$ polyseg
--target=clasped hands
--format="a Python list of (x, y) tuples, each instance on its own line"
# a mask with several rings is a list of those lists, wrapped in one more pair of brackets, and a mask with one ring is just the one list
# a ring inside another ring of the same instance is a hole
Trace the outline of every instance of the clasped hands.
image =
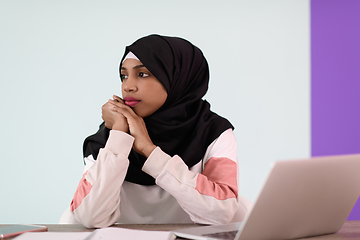
[(127, 106), (121, 98), (115, 95), (114, 94), (113, 99), (109, 99), (109, 101), (102, 106), (102, 118), (104, 121), (107, 128), (114, 130), (122, 131), (128, 133), (135, 138), (133, 145), (133, 149), (138, 153), (146, 157), (148, 157), (150, 154), (156, 147), (152, 142), (150, 138), (143, 118), (139, 116), (135, 113), (131, 107)]

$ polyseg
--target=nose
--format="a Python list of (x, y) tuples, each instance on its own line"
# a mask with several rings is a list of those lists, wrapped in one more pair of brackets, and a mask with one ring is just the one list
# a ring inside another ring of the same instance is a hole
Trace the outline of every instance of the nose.
[(132, 78), (129, 75), (128, 79), (125, 80), (127, 81), (123, 81), (122, 86), (124, 91), (127, 92), (133, 92), (138, 90), (136, 82), (136, 79)]

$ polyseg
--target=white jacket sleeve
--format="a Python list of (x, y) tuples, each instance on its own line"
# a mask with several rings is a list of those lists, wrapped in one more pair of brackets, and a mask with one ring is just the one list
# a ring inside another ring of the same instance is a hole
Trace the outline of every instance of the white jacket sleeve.
[(238, 193), (237, 178), (237, 170), (236, 141), (231, 128), (219, 136), (208, 148), (203, 160), (204, 168), (201, 174), (192, 172), (179, 156), (176, 155), (172, 157), (163, 152), (160, 148), (156, 148), (151, 154), (143, 166), (143, 170), (152, 176), (156, 179), (156, 184), (168, 192), (177, 199), (178, 203), (194, 222), (206, 224), (220, 224), (229, 223), (233, 218), (239, 206), (237, 198)]
[(80, 181), (73, 198), (70, 208), (77, 220), (85, 226), (89, 228), (97, 228), (110, 226), (116, 222), (120, 216), (119, 203), (120, 205), (120, 192), (129, 164), (128, 156), (131, 150), (134, 139), (132, 136), (120, 131), (111, 130), (106, 144), (104, 148), (100, 150), (96, 161), (91, 161), (92, 156), (84, 161), (88, 163), (85, 169), (85, 173)]

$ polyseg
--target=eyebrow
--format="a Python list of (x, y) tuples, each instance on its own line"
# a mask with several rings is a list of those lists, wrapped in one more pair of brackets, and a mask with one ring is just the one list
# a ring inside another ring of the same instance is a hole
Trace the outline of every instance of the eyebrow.
[[(133, 67), (133, 69), (137, 69), (145, 67), (144, 65), (137, 65)], [(123, 70), (128, 70), (126, 68), (122, 67), (120, 68)]]

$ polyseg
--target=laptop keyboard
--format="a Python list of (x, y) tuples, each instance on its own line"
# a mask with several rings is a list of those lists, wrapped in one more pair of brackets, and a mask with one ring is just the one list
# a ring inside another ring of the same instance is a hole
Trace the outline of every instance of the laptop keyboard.
[(206, 236), (219, 239), (233, 240), (235, 237), (238, 231), (236, 230), (237, 231), (221, 232), (209, 234), (203, 234), (203, 236)]

